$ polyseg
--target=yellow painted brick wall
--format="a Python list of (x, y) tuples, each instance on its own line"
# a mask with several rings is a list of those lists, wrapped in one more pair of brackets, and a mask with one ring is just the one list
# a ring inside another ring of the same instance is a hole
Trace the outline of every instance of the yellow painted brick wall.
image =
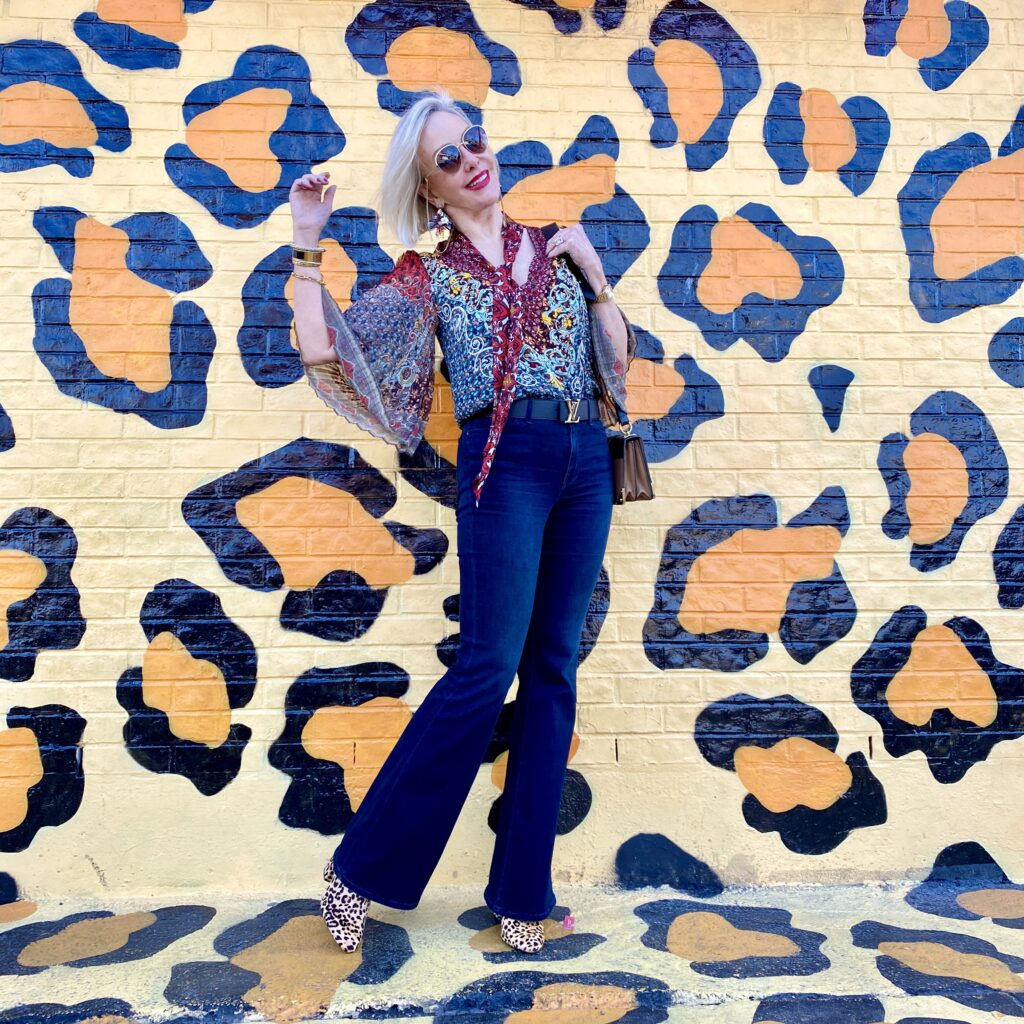
[[(440, 444), (414, 466), (326, 410), (299, 376), (286, 303), (287, 183), (302, 170), (328, 168), (338, 186), (333, 241), (340, 289), (366, 290), (402, 251), (371, 217), (385, 145), (426, 55), (449, 87), (488, 128), (520, 216), (539, 173), (555, 214), (581, 216), (616, 278), (616, 298), (642, 336), (630, 400), (653, 462), (657, 501), (617, 509), (580, 671), (578, 733), (556, 856), (557, 880), (611, 880), (618, 848), (637, 834), (660, 834), (731, 881), (858, 879), (923, 873), (949, 845), (975, 841), (1012, 876), (1024, 870), (1024, 814), (1020, 802), (1024, 685), (1024, 324), (1020, 294), (1024, 191), (1021, 18), (1010, 0), (977, 0), (935, 20), (873, 16), (874, 2), (754, 0), (547, 4), (510, 0), (444, 4), (213, 0), (152, 5), (151, 21), (127, 23), (121, 4), (5, 2), (0, 23), (0, 406), (0, 589), (8, 637), (0, 653), (7, 731), (0, 733), (0, 865), (27, 893), (154, 893), (175, 890), (306, 892), (389, 743), (450, 659), (459, 627), (450, 468)], [(434, 884), (483, 880), (500, 768), (483, 767)], [(330, 580), (299, 585), (236, 518), (246, 498), (293, 531), (289, 537)], [(202, 714), (163, 714), (173, 701), (199, 700)], [(273, 508), (264, 489), (284, 479), (292, 489)], [(359, 560), (377, 542), (391, 554)]]

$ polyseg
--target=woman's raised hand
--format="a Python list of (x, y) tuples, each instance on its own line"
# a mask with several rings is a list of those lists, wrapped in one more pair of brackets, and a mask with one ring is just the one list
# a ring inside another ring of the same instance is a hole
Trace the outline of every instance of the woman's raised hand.
[(328, 187), (330, 172), (308, 173), (295, 180), (290, 187), (289, 200), (293, 224), (293, 242), (309, 245), (316, 245), (319, 240), (321, 232), (331, 213), (336, 186), (332, 185)]
[(546, 255), (551, 258), (564, 254), (569, 255), (586, 277), (595, 290), (599, 290), (605, 280), (605, 277), (601, 260), (581, 225), (577, 224), (572, 226), (559, 228), (547, 243)]

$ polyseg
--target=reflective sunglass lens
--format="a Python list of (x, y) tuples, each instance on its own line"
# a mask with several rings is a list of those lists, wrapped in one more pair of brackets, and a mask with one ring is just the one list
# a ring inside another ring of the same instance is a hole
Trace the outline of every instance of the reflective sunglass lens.
[(468, 150), (474, 154), (478, 154), (484, 151), (487, 145), (487, 137), (483, 128), (479, 126), (470, 126), (463, 135), (463, 143)]
[(461, 154), (457, 146), (452, 145), (448, 145), (439, 150), (435, 157), (435, 163), (440, 170), (448, 172), (452, 172), (456, 170), (461, 162)]

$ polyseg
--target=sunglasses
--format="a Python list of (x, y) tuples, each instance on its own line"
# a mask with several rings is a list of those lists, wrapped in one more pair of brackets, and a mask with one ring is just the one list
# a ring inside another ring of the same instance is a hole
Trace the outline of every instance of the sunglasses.
[[(488, 139), (484, 129), (478, 125), (470, 125), (465, 129), (459, 144), (451, 143), (441, 147), (434, 153), (434, 161), (437, 169), (449, 174), (454, 174), (460, 168), (462, 161), (462, 149), (473, 155), (480, 155), (487, 149)], [(435, 172), (431, 171), (428, 177)]]

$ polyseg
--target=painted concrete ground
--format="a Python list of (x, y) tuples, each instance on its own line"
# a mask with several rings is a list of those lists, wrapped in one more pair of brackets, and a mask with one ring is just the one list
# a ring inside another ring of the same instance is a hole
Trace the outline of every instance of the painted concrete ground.
[[(262, 898), (201, 907), (156, 900), (127, 903), (11, 903), (0, 908), (0, 1022), (158, 1020), (186, 1022), (262, 1019), (284, 1022), (321, 1018), (471, 1018), (474, 1024), (600, 1024), (703, 1020), (724, 1024), (934, 1024), (1024, 1016), (1024, 887), (995, 879), (939, 880), (898, 886), (726, 889), (712, 896), (713, 878), (705, 888), (579, 889), (565, 893), (543, 954), (530, 958), (510, 952), (494, 939), (493, 919), (465, 889), (436, 890), (412, 913), (373, 907), (364, 952), (341, 954), (331, 943), (312, 898), (278, 902)], [(569, 907), (576, 918), (571, 932), (564, 927)]]

